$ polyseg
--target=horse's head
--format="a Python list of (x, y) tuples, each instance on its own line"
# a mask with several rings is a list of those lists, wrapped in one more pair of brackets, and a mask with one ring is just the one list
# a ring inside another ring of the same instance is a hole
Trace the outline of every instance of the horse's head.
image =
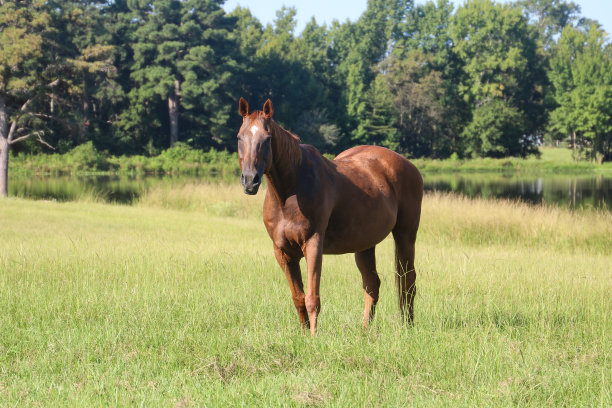
[(251, 195), (256, 194), (261, 183), (263, 175), (271, 164), (272, 158), (271, 137), (271, 120), (273, 113), (272, 102), (268, 99), (263, 106), (263, 111), (255, 111), (249, 115), (249, 107), (247, 102), (244, 98), (240, 98), (239, 105), (239, 111), (243, 119), (243, 123), (237, 135), (238, 143), (238, 150), (239, 162), (242, 174), (241, 180), (245, 193)]

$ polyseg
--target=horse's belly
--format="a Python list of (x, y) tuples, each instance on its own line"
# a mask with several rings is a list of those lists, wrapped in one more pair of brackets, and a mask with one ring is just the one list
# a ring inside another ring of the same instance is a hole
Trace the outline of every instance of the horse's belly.
[(396, 222), (397, 208), (392, 204), (380, 203), (375, 210), (365, 208), (361, 209), (353, 207), (352, 210), (346, 210), (332, 215), (325, 234), (324, 245), (324, 253), (335, 254), (358, 252), (368, 249), (376, 245), (386, 238), (393, 228)]

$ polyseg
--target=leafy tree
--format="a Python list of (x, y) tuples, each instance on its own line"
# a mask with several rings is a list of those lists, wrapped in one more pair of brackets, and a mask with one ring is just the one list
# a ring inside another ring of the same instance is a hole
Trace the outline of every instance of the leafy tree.
[(453, 49), (453, 43), (449, 30), (453, 9), (449, 0), (437, 0), (416, 6), (408, 13), (401, 25), (402, 36), (398, 39), (390, 55), (385, 63), (387, 67), (383, 70), (393, 96), (395, 111), (398, 116), (396, 123), (399, 127), (397, 148), (404, 153), (416, 156), (447, 157), (459, 147), (456, 142), (467, 117), (470, 113), (466, 103), (459, 95), (459, 86), (463, 77), (459, 59)]
[[(459, 8), (453, 18), (450, 29), (456, 54), (462, 61), (462, 77), (458, 92), (472, 108), (472, 119), (480, 120), (473, 116), (479, 107), (489, 118), (491, 109), (499, 108), (498, 116), (515, 111), (524, 119), (520, 121), (520, 131), (511, 133), (535, 144), (544, 116), (543, 96), (546, 79), (543, 62), (544, 58), (539, 53), (535, 33), (528, 25), (519, 8), (494, 3), (490, 0), (469, 0), (465, 5)], [(502, 137), (480, 145), (470, 145), (471, 141), (482, 139), (483, 135), (476, 135), (463, 141), (469, 145), (465, 147), (476, 155), (488, 155), (498, 151), (507, 151), (513, 154), (530, 151), (530, 148), (517, 151), (514, 147), (521, 144), (517, 141), (511, 141), (509, 137)], [(478, 147), (496, 143), (510, 143), (483, 150)], [(476, 122), (468, 125), (471, 130), (481, 129)], [(503, 126), (496, 131), (506, 131)]]
[(331, 75), (331, 65), (327, 55), (328, 47), (325, 26), (318, 26), (314, 18), (308, 23), (300, 36), (294, 36), (296, 9), (284, 7), (276, 13), (276, 21), (264, 29), (258, 21), (242, 9), (235, 10), (233, 14), (239, 16), (238, 26), (241, 49), (245, 50), (247, 55), (243, 55), (244, 74), (241, 83), (243, 95), (254, 101), (262, 101), (268, 98), (273, 98), (277, 115), (283, 126), (296, 132), (302, 139), (311, 143), (324, 150), (333, 150), (340, 136), (340, 130), (335, 124), (330, 122), (330, 112), (335, 113), (338, 108), (334, 101), (334, 89), (338, 88), (333, 81)]
[(371, 126), (371, 121), (368, 117), (368, 111), (372, 109), (369, 104), (370, 87), (376, 76), (375, 68), (391, 50), (393, 45), (393, 39), (399, 36), (400, 22), (404, 19), (406, 14), (413, 6), (413, 1), (381, 0), (370, 0), (366, 10), (356, 23), (336, 24), (332, 29), (331, 35), (334, 46), (332, 51), (334, 64), (337, 68), (338, 81), (343, 84), (343, 92), (342, 99), (346, 108), (346, 132), (350, 134), (351, 140), (346, 142), (352, 144), (358, 143), (363, 144), (368, 143), (369, 137), (368, 132)]
[(535, 153), (537, 149), (532, 141), (525, 137), (523, 131), (526, 119), (523, 113), (515, 107), (508, 105), (503, 99), (492, 99), (475, 108), (472, 120), (463, 131), (464, 139), (467, 143), (467, 149), (465, 153), (469, 155), (487, 156), (491, 157), (524, 156), (528, 154)]
[(563, 28), (578, 20), (580, 12), (580, 6), (571, 1), (561, 0), (521, 0), (519, 3), (537, 30), (541, 40), (545, 49), (549, 48), (553, 42), (555, 37), (561, 34)]
[(580, 157), (582, 149), (587, 149), (590, 157), (600, 162), (611, 157), (612, 131), (612, 46), (606, 42), (606, 34), (596, 25), (592, 25), (588, 31), (568, 26), (563, 31), (551, 61), (551, 80), (554, 86), (554, 96), (558, 107), (551, 113), (550, 126), (560, 137), (570, 136), (576, 159)]
[(447, 119), (448, 111), (445, 105), (445, 89), (440, 72), (433, 69), (432, 64), (433, 57), (424, 55), (420, 51), (416, 50), (406, 54), (402, 59), (394, 57), (389, 59), (384, 70), (384, 77), (391, 96), (391, 100), (397, 117), (396, 121), (397, 133), (390, 135), (396, 139), (389, 139), (386, 143), (389, 147), (414, 156), (430, 156), (437, 157), (449, 155), (449, 129)]

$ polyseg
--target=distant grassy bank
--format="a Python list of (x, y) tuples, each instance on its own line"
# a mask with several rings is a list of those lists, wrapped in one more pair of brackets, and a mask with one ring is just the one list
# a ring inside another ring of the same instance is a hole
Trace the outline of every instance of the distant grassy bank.
[(381, 299), (373, 327), (363, 333), (360, 324), (363, 298), (359, 273), (351, 255), (323, 257), (321, 333), (314, 339), (300, 331), (284, 275), (277, 265), (261, 219), (262, 194), (250, 198), (241, 192), (239, 185), (189, 185), (170, 192), (152, 190), (132, 207), (83, 201), (64, 203), (8, 199), (2, 202), (0, 226), (0, 405), (13, 406), (447, 406), (460, 407), (489, 406), (612, 406), (612, 317), (612, 274), (612, 214), (598, 211), (573, 212), (551, 207), (534, 207), (504, 201), (472, 200), (439, 194), (426, 194), (417, 246), (418, 287), (414, 328), (401, 326), (393, 273), (393, 245), (389, 238), (376, 248), (381, 281)]
[(413, 163), (424, 173), (475, 172), (518, 173), (533, 174), (537, 173), (574, 174), (601, 173), (612, 174), (612, 162), (599, 165), (591, 161), (574, 161), (571, 150), (564, 148), (541, 147), (540, 152), (540, 157), (517, 158), (513, 157), (500, 159), (482, 158), (464, 160), (454, 159), (437, 160), (427, 159), (413, 159)]
[[(239, 172), (237, 154), (213, 150), (206, 152), (190, 148), (188, 145), (180, 143), (156, 156), (151, 157), (141, 156), (117, 156), (107, 155), (95, 149), (92, 144), (88, 143), (77, 147), (68, 153), (61, 154), (18, 155), (10, 159), (10, 171), (21, 174), (41, 174), (60, 175), (93, 173), (98, 174), (141, 174), (224, 175), (235, 175)], [(431, 159), (416, 159), (412, 160), (423, 173), (491, 172), (500, 173), (562, 173), (567, 174), (612, 173), (612, 162), (601, 165), (588, 161), (573, 161), (570, 149), (554, 148), (541, 148), (541, 157), (492, 159), (484, 158), (464, 160), (454, 159), (437, 160)]]

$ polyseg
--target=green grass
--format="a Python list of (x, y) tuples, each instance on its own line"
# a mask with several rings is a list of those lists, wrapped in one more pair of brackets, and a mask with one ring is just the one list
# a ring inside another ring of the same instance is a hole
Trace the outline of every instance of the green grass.
[(606, 162), (602, 166), (590, 161), (573, 161), (571, 149), (561, 148), (540, 147), (541, 157), (520, 158), (512, 157), (500, 159), (486, 158), (481, 158), (465, 160), (457, 160), (447, 159), (443, 160), (423, 159), (413, 159), (413, 163), (424, 173), (440, 173), (457, 172), (472, 173), (479, 172), (543, 174), (550, 173), (577, 174), (612, 173), (612, 162)]
[(203, 185), (172, 192), (173, 200), (164, 200), (162, 192), (152, 192), (133, 207), (84, 202), (64, 203), (7, 199), (0, 203), (0, 406), (6, 406), (358, 406), (612, 406), (612, 215), (608, 212), (578, 212), (499, 201), (468, 200), (444, 195), (426, 195), (417, 250), (418, 290), (415, 327), (401, 326), (393, 275), (392, 242), (386, 239), (377, 249), (382, 286), (378, 313), (371, 329), (361, 331), (362, 296), (360, 278), (351, 255), (324, 257), (321, 288), (322, 304), (319, 333), (315, 339), (301, 332), (284, 276), (276, 264), (259, 212), (263, 194), (249, 198), (237, 186)]

